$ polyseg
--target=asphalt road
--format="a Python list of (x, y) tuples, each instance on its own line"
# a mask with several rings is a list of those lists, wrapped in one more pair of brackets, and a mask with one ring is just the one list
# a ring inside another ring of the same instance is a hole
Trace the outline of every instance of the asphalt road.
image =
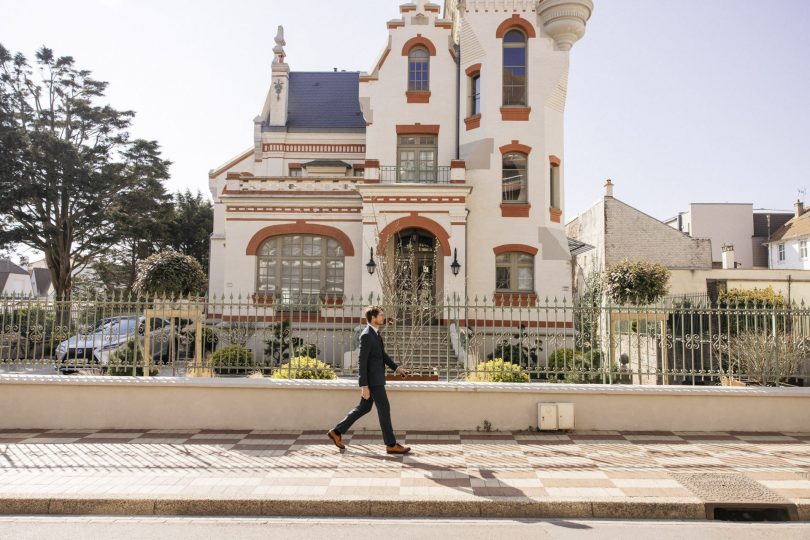
[(718, 540), (723, 539), (746, 540), (805, 540), (810, 538), (810, 523), (751, 523), (644, 521), (533, 520), (369, 519), (214, 518), (108, 517), (0, 516), (0, 540), (50, 540), (57, 538), (76, 540), (103, 538), (107, 540), (130, 539), (147, 540), (168, 538), (172, 540), (203, 539), (229, 540), (280, 539), (368, 538), (418, 538), (422, 540), (433, 540), (552, 539), (558, 540), (580, 539), (621, 540), (633, 539), (680, 540)]

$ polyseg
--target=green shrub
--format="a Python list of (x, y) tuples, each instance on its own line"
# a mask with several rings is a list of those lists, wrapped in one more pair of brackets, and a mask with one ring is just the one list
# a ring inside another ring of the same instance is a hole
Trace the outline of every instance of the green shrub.
[(306, 356), (298, 356), (293, 358), (290, 362), (279, 367), (273, 370), (271, 378), (276, 379), (333, 379), (337, 378), (331, 366), (317, 359)]
[[(138, 339), (132, 338), (119, 348), (113, 351), (110, 355), (107, 370), (107, 374), (111, 376), (143, 376), (144, 354), (143, 346)], [(155, 366), (150, 366), (150, 376), (157, 376), (158, 370)]]
[(170, 298), (188, 295), (196, 295), (204, 292), (207, 284), (207, 277), (200, 263), (193, 257), (172, 250), (156, 253), (139, 263), (137, 276), (132, 288), (139, 294), (152, 295), (164, 295)]
[(519, 365), (500, 358), (478, 363), (476, 370), (468, 375), (468, 380), (479, 382), (490, 382), (523, 383), (529, 382), (529, 374)]
[(742, 307), (764, 309), (780, 308), (785, 306), (786, 301), (782, 294), (775, 292), (773, 288), (770, 286), (765, 289), (758, 289), (756, 288), (748, 290), (740, 289), (733, 289), (726, 291), (722, 291), (718, 296), (718, 303), (720, 307), (731, 307), (729, 308)]
[(666, 295), (671, 274), (667, 268), (659, 264), (645, 261), (624, 261), (606, 268), (604, 275), (604, 288), (610, 299), (620, 305), (645, 305), (654, 303)]
[(210, 358), (210, 364), (215, 374), (245, 374), (253, 362), (253, 356), (250, 350), (240, 345), (234, 344), (220, 348), (213, 353)]
[(583, 384), (581, 383), (599, 384), (603, 382), (603, 376), (600, 371), (603, 360), (603, 353), (599, 350), (593, 349), (585, 351), (575, 351), (569, 348), (561, 348), (554, 351), (548, 358), (547, 369), (553, 373), (549, 375), (550, 379), (569, 383)]

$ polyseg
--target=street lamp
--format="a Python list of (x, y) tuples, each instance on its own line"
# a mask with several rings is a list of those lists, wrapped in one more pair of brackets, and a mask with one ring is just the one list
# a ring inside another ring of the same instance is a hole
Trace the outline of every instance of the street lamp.
[(451, 265), (451, 269), (454, 276), (458, 276), (461, 266), (462, 265), (458, 262), (457, 255), (457, 248), (454, 248), (454, 259)]
[(370, 258), (367, 264), (366, 265), (369, 275), (373, 275), (376, 269), (376, 262), (374, 261), (373, 254), (373, 248), (370, 248)]

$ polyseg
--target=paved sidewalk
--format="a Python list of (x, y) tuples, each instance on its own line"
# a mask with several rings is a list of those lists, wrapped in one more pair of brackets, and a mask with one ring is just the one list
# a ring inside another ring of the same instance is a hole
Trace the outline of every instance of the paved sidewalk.
[(379, 433), (354, 433), (343, 438), (349, 445), (342, 453), (320, 432), (103, 430), (97, 431), (44, 431), (0, 430), (0, 514), (271, 515), (509, 516), (591, 518), (703, 519), (714, 505), (783, 506), (796, 517), (810, 521), (810, 434), (780, 433), (576, 432), (572, 434), (444, 432), (399, 432), (398, 440), (414, 448), (410, 456), (386, 456)]

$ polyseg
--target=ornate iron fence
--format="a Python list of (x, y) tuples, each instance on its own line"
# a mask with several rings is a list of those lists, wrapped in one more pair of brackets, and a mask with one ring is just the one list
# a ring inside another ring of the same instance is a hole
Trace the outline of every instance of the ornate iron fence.
[[(616, 384), (670, 384), (713, 385), (724, 384), (807, 385), (810, 350), (810, 310), (802, 306), (757, 307), (748, 305), (712, 306), (707, 298), (668, 301), (645, 307), (589, 306), (554, 301), (538, 302), (526, 296), (512, 299), (474, 300), (449, 299), (430, 305), (388, 305), (383, 301), (389, 321), (382, 333), (388, 353), (412, 373), (428, 379)], [(286, 303), (275, 297), (184, 298), (176, 300), (116, 295), (62, 300), (15, 297), (0, 297), (0, 372), (174, 376), (191, 377), (242, 376), (289, 378), (353, 377), (357, 375), (359, 336), (364, 327), (363, 312), (370, 300), (310, 296), (312, 303)]]

